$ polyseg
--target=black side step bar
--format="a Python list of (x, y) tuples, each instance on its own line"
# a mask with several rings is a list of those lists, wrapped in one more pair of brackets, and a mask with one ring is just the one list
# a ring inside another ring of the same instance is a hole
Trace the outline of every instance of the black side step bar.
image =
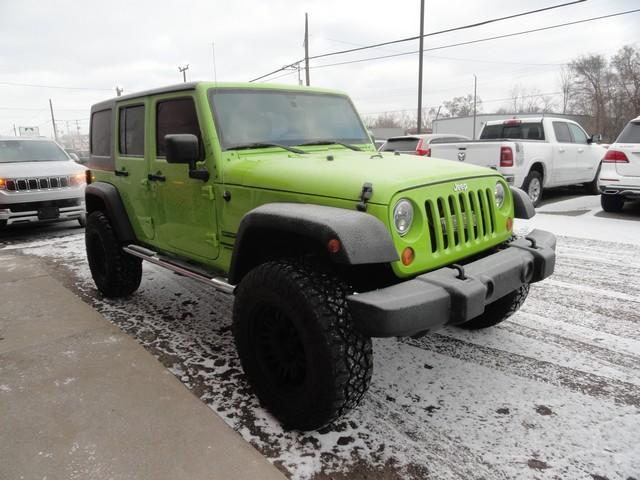
[(228, 294), (233, 294), (234, 286), (228, 283), (226, 278), (219, 276), (212, 276), (207, 272), (198, 270), (197, 268), (176, 260), (160, 256), (158, 253), (137, 245), (129, 245), (122, 248), (126, 253), (190, 278), (200, 281), (212, 287), (221, 292)]

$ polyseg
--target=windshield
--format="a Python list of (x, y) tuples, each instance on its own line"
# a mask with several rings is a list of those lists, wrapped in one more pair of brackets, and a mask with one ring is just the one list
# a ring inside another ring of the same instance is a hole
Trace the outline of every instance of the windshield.
[(223, 150), (254, 143), (259, 144), (270, 143), (291, 146), (301, 145), (307, 143), (325, 141), (341, 142), (351, 144), (365, 144), (371, 141), (353, 106), (348, 98), (340, 95), (285, 91), (261, 90), (242, 90), (210, 89), (209, 98)]
[(537, 122), (535, 123), (499, 124), (493, 125), (486, 125), (482, 131), (480, 139), (517, 139), (540, 140), (544, 140), (545, 138), (542, 123)]
[(52, 141), (40, 140), (0, 140), (0, 163), (21, 162), (58, 161), (69, 161), (68, 157), (60, 147)]
[(640, 122), (629, 122), (626, 126), (621, 133), (615, 143), (640, 143)]

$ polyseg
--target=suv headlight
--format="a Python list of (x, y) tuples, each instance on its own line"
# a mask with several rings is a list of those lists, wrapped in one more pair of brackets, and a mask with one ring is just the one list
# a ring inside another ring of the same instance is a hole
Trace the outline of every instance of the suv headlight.
[(412, 203), (406, 199), (401, 199), (395, 205), (393, 213), (394, 225), (396, 230), (399, 235), (404, 236), (408, 232), (411, 227), (414, 213)]
[(501, 182), (497, 182), (494, 191), (495, 201), (497, 208), (501, 208), (504, 203), (505, 197), (505, 190), (503, 185)]

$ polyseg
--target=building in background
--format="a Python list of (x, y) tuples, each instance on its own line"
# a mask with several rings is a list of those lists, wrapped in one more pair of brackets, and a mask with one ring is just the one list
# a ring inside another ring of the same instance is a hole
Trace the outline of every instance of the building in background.
[[(590, 116), (584, 115), (576, 115), (549, 113), (544, 114), (540, 113), (524, 113), (514, 114), (476, 114), (476, 122), (475, 137), (478, 138), (485, 123), (489, 121), (500, 120), (504, 120), (512, 118), (528, 118), (546, 116), (550, 116), (564, 118), (578, 122), (591, 134), (600, 132), (590, 131), (592, 120)], [(473, 116), (467, 116), (463, 117), (456, 117), (440, 118), (432, 122), (432, 129), (433, 133), (447, 133), (464, 135), (473, 138)]]

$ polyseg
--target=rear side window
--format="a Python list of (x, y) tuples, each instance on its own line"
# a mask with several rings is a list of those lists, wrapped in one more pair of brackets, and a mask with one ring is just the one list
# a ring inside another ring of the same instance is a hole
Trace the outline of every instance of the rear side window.
[(587, 137), (586, 135), (581, 128), (574, 124), (568, 124), (568, 126), (572, 135), (574, 144), (575, 143), (583, 144), (587, 144)]
[(111, 109), (107, 109), (92, 114), (91, 123), (91, 137), (90, 142), (91, 154), (97, 156), (111, 156), (112, 135), (111, 114)]
[(563, 143), (572, 143), (572, 138), (570, 133), (569, 128), (565, 122), (553, 122), (553, 126), (556, 138), (558, 142)]
[(404, 138), (402, 139), (390, 139), (385, 143), (381, 149), (381, 151), (415, 151), (418, 143), (418, 138)]
[(144, 156), (144, 117), (145, 111), (143, 105), (127, 107), (121, 108), (119, 112), (119, 150), (122, 155)]
[(616, 143), (640, 143), (640, 122), (629, 122), (619, 136), (616, 141)]
[(194, 102), (192, 98), (182, 98), (164, 101), (157, 103), (156, 120), (156, 152), (157, 156), (166, 156), (166, 146), (164, 136), (170, 134), (192, 134), (198, 137), (201, 146), (201, 136)]
[(545, 138), (542, 122), (531, 122), (529, 123), (501, 124), (491, 125), (486, 125), (482, 131), (480, 139), (516, 139), (539, 140), (544, 140)]

